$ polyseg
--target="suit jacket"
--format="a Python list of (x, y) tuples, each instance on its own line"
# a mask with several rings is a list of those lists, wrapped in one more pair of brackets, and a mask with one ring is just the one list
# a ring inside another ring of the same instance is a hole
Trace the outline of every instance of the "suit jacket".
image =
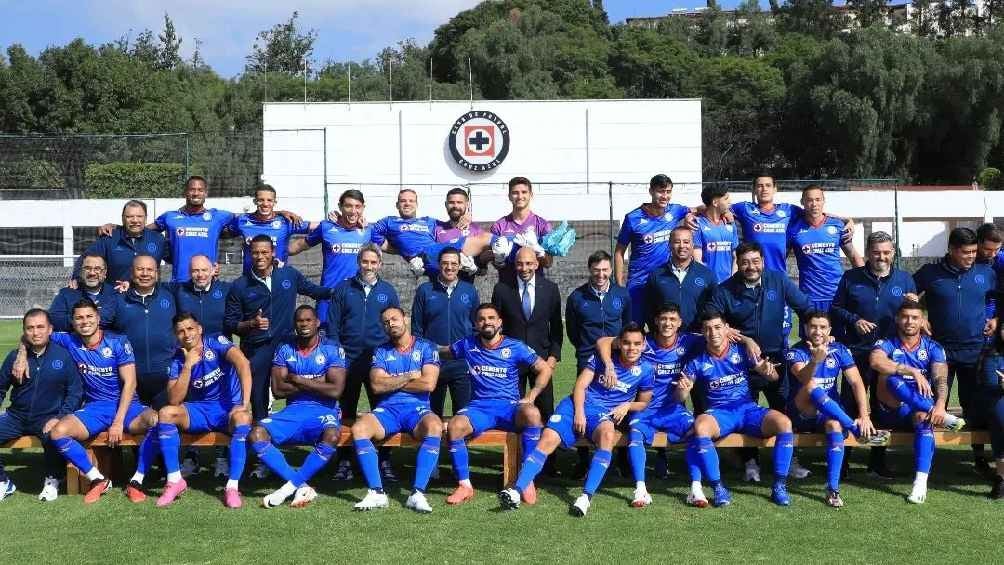
[(563, 320), (561, 310), (561, 299), (558, 287), (554, 282), (546, 278), (538, 271), (535, 277), (534, 305), (529, 320), (524, 317), (518, 283), (515, 276), (505, 277), (495, 285), (492, 295), (492, 302), (500, 311), (503, 321), (503, 333), (508, 336), (523, 341), (545, 360), (550, 357), (560, 360), (564, 335)]

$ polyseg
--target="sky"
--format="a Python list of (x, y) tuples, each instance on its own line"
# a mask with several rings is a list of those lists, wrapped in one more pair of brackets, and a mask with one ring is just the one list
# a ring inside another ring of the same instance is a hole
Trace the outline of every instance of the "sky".
[[(165, 12), (169, 14), (183, 40), (182, 56), (190, 57), (197, 37), (201, 42), (201, 55), (211, 67), (226, 78), (240, 73), (257, 33), (287, 20), (294, 10), (299, 10), (302, 28), (318, 30), (314, 59), (340, 61), (372, 58), (383, 48), (409, 37), (424, 45), (432, 38), (434, 30), (460, 11), (475, 6), (479, 0), (300, 0), (288, 3), (271, 0), (165, 0), (161, 1), (141, 0), (0, 0), (0, 49), (18, 42), (35, 56), (48, 46), (65, 44), (80, 36), (93, 45), (111, 42), (125, 36), (132, 38), (145, 29), (161, 32)], [(705, 5), (702, 0), (605, 0), (604, 4), (612, 23), (622, 22), (626, 17), (662, 15), (674, 8), (693, 8)], [(725, 1), (722, 5), (729, 6), (737, 2)]]

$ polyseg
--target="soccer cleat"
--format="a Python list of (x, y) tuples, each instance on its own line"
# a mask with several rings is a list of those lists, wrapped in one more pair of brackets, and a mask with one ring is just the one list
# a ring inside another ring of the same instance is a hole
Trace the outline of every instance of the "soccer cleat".
[(993, 485), (991, 490), (989, 496), (991, 500), (999, 500), (1004, 499), (1004, 478), (998, 475), (994, 479)]
[(380, 493), (374, 490), (370, 489), (362, 500), (354, 505), (354, 510), (361, 511), (366, 511), (388, 507), (388, 496), (384, 493)]
[(955, 419), (950, 421), (946, 420), (944, 424), (944, 428), (949, 431), (957, 432), (961, 430), (965, 427), (966, 423), (965, 419), (961, 417), (956, 417)]
[(303, 485), (297, 489), (293, 499), (289, 506), (293, 508), (304, 508), (317, 498), (318, 495), (315, 489), (314, 489), (308, 485)]
[(199, 473), (201, 469), (197, 454), (193, 451), (188, 451), (181, 465), (181, 472), (183, 477), (186, 478)]
[(351, 461), (347, 459), (344, 459), (339, 462), (333, 475), (333, 479), (337, 481), (350, 481), (354, 479), (354, 474)]
[(772, 485), (771, 500), (778, 505), (784, 507), (790, 506), (791, 502), (786, 484), (782, 482), (775, 482), (773, 486)]
[(519, 508), (520, 504), (520, 493), (512, 487), (501, 491), (497, 495), (498, 499), (502, 509), (505, 510), (515, 510)]
[(460, 259), (461, 271), (469, 274), (473, 274), (477, 273), (478, 267), (473, 257), (465, 254), (460, 254)]
[(537, 492), (534, 483), (530, 482), (521, 494), (522, 502), (527, 505), (535, 505), (537, 501)]
[(472, 487), (460, 484), (446, 499), (446, 503), (450, 505), (458, 505), (473, 499), (475, 495), (475, 491)]
[(183, 479), (176, 482), (168, 482), (165, 487), (165, 490), (156, 502), (156, 507), (164, 507), (169, 505), (187, 489), (187, 482)]
[(844, 502), (841, 497), (839, 491), (835, 490), (828, 490), (826, 497), (826, 502), (829, 507), (839, 508), (844, 506)]
[(723, 507), (731, 504), (731, 494), (724, 484), (720, 483), (714, 486), (714, 492), (713, 505), (716, 507)]
[(88, 491), (85, 495), (84, 500), (84, 504), (91, 504), (97, 502), (101, 496), (110, 490), (112, 485), (110, 480), (105, 478), (97, 479), (91, 481)]
[(859, 438), (861, 444), (872, 447), (883, 447), (888, 446), (891, 440), (891, 432), (887, 430), (876, 430), (876, 432), (870, 436)]
[(585, 517), (591, 504), (590, 497), (584, 493), (583, 493), (574, 501), (570, 509), (571, 515), (579, 517)]
[(147, 497), (142, 490), (142, 486), (136, 481), (130, 481), (125, 490), (125, 494), (130, 501), (134, 503), (141, 503), (145, 501)]
[(986, 478), (991, 479), (995, 476), (995, 472), (984, 457), (975, 457), (974, 462), (974, 471), (978, 474)]
[(382, 481), (386, 483), (396, 483), (400, 480), (395, 473), (389, 460), (384, 460), (379, 462), (379, 468)]
[(759, 483), (761, 479), (760, 478), (760, 468), (755, 460), (751, 460), (746, 462), (745, 467), (745, 471), (744, 480), (747, 482)]
[(793, 478), (798, 479), (804, 479), (811, 475), (811, 471), (807, 468), (801, 466), (797, 459), (793, 458), (791, 464), (790, 470), (790, 474)]
[(43, 483), (43, 487), (38, 497), (39, 500), (45, 502), (50, 502), (54, 501), (58, 498), (59, 484), (59, 479), (52, 477), (46, 477)]
[(223, 499), (224, 504), (227, 508), (236, 509), (242, 507), (243, 503), (240, 493), (237, 488), (225, 488)]
[[(263, 462), (259, 461), (251, 472), (249, 477), (261, 480), (266, 478), (269, 476), (270, 472), (267, 466)], [(224, 477), (228, 475), (230, 471), (228, 471), (223, 474)], [(214, 473), (215, 476), (215, 470)]]
[(269, 494), (262, 498), (261, 506), (264, 508), (274, 508), (280, 506), (288, 499), (289, 495), (285, 494), (281, 489), (277, 489), (277, 490)]
[(213, 474), (214, 478), (226, 478), (229, 474), (229, 461), (225, 458), (217, 457), (214, 464), (214, 469)]
[(420, 491), (415, 490), (407, 499), (405, 505), (406, 508), (413, 510), (419, 513), (432, 513), (432, 508), (424, 494)]
[(16, 487), (10, 479), (0, 482), (0, 501), (12, 495), (16, 492)]
[(409, 268), (414, 276), (421, 277), (425, 272), (425, 265), (423, 259), (417, 256), (411, 258), (408, 262)]
[(636, 488), (634, 492), (633, 499), (630, 505), (635, 508), (643, 508), (652, 504), (653, 500), (650, 494), (644, 488)]
[(907, 501), (914, 504), (922, 504), (926, 501), (927, 489), (926, 485), (919, 485), (915, 483), (912, 488), (911, 492), (907, 497)]
[(699, 494), (694, 492), (688, 493), (686, 500), (686, 503), (690, 506), (698, 508), (706, 508), (709, 504), (709, 502), (702, 490)]

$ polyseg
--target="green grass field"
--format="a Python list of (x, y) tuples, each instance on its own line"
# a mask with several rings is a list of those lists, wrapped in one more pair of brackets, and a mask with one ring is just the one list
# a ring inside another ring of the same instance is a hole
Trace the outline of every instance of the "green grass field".
[[(780, 562), (994, 562), (999, 556), (999, 521), (1002, 507), (987, 500), (988, 484), (973, 472), (968, 450), (944, 449), (937, 453), (927, 504), (913, 507), (903, 500), (910, 488), (911, 450), (898, 448), (889, 458), (903, 478), (888, 482), (866, 477), (863, 452), (852, 454), (852, 476), (841, 489), (848, 507), (831, 510), (823, 504), (825, 457), (820, 450), (802, 450), (800, 458), (814, 473), (806, 480), (792, 482), (793, 506), (784, 510), (769, 503), (770, 454), (763, 453), (765, 485), (750, 486), (740, 483), (738, 464), (727, 450), (722, 451), (724, 478), (734, 491), (731, 508), (695, 510), (684, 505), (687, 483), (680, 450), (672, 451), (672, 479), (648, 482), (656, 502), (641, 511), (628, 506), (634, 485), (611, 470), (586, 519), (571, 518), (566, 510), (582, 485), (566, 479), (539, 481), (539, 504), (510, 513), (499, 512), (494, 493), (499, 486), (501, 453), (493, 450), (472, 450), (473, 480), (479, 490), (476, 500), (459, 508), (448, 508), (443, 501), (452, 489), (446, 449), (441, 456), (441, 480), (432, 483), (429, 497), (436, 511), (430, 515), (417, 515), (403, 508), (409, 488), (389, 488), (393, 504), (385, 511), (355, 514), (350, 507), (365, 493), (360, 480), (344, 485), (333, 482), (327, 469), (312, 481), (322, 496), (308, 509), (260, 509), (257, 500), (279, 485), (277, 479), (242, 482), (246, 508), (229, 512), (218, 500), (222, 484), (203, 475), (189, 481), (192, 489), (172, 507), (157, 510), (152, 503), (133, 505), (117, 489), (92, 507), (85, 507), (80, 496), (63, 496), (53, 504), (38, 503), (40, 453), (3, 451), (2, 458), (20, 491), (0, 504), (0, 563), (175, 563), (400, 562), (411, 560), (430, 562), (700, 562), (748, 560)], [(412, 477), (414, 450), (396, 450), (395, 464), (403, 478)], [(18, 323), (0, 323), (0, 344), (6, 352), (18, 338)], [(556, 375), (556, 390), (566, 395), (575, 377), (566, 363)], [(147, 480), (156, 496), (163, 479), (156, 473)], [(564, 453), (559, 465), (569, 472), (575, 455)]]

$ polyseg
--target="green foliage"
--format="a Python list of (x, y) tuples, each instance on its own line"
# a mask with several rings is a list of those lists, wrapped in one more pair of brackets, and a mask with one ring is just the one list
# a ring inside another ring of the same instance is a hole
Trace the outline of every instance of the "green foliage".
[(0, 188), (7, 189), (60, 189), (64, 187), (65, 183), (59, 168), (53, 162), (39, 159), (24, 159), (11, 161), (0, 161)]
[(1000, 169), (992, 167), (984, 168), (977, 177), (977, 181), (980, 186), (986, 190), (991, 190), (995, 191), (1004, 189), (1004, 177), (1003, 177)]
[(90, 198), (130, 198), (139, 195), (146, 197), (176, 197), (185, 177), (185, 166), (180, 163), (150, 163), (115, 162), (106, 164), (92, 163), (85, 168), (86, 195)]

